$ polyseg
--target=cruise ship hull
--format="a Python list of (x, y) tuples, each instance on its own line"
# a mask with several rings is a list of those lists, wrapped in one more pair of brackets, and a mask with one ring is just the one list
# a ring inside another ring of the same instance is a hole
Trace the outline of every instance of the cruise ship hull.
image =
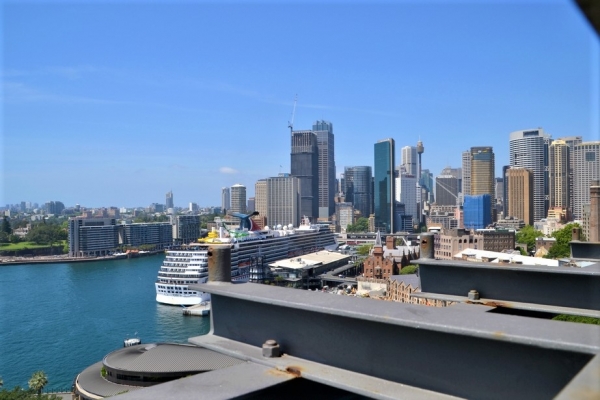
[(185, 297), (181, 296), (171, 296), (163, 294), (157, 293), (156, 297), (156, 301), (159, 303), (169, 305), (173, 305), (190, 306), (199, 304), (206, 301), (210, 301), (210, 294), (206, 293), (203, 293), (203, 296), (189, 296)]
[[(332, 250), (338, 247), (333, 233), (328, 230), (311, 229), (303, 231), (299, 229), (291, 232), (281, 231), (257, 236), (253, 240), (248, 239), (229, 242), (232, 246), (231, 261), (232, 281), (243, 282), (250, 280), (261, 281), (252, 276), (250, 265), (252, 260), (259, 257), (266, 263), (271, 263), (285, 258), (294, 257), (324, 249)], [(210, 299), (210, 295), (190, 289), (189, 285), (206, 282), (208, 275), (207, 250), (208, 244), (197, 243), (174, 250), (167, 250), (167, 258), (163, 261), (156, 284), (156, 301), (165, 304), (186, 306), (199, 304)]]

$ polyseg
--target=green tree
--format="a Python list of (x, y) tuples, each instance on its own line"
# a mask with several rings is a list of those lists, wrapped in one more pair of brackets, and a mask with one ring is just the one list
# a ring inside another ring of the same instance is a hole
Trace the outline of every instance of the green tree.
[(535, 247), (535, 239), (544, 235), (540, 230), (535, 230), (533, 226), (527, 225), (520, 229), (516, 234), (516, 239), (515, 237), (517, 243), (523, 243), (527, 245), (528, 252), (534, 251)]
[(349, 224), (346, 229), (347, 232), (367, 232), (368, 230), (368, 219), (363, 217), (357, 220), (355, 224)]
[(554, 232), (552, 235), (556, 240), (556, 241), (549, 250), (545, 258), (555, 259), (558, 258), (570, 257), (570, 247), (569, 243), (572, 239), (572, 229), (580, 225), (576, 223), (570, 223), (565, 226), (561, 229)]
[(356, 250), (357, 254), (361, 256), (365, 256), (369, 255), (370, 252), (373, 246), (374, 245), (367, 244), (359, 246)]
[(47, 385), (48, 381), (46, 374), (42, 371), (35, 371), (31, 377), (28, 382), (29, 387), (36, 392), (38, 396), (40, 396), (43, 389), (46, 385)]
[(10, 222), (8, 219), (9, 218), (5, 215), (3, 218), (0, 229), (0, 231), (6, 233), (6, 235), (8, 235), (12, 234), (12, 230)]
[(418, 267), (419, 266), (410, 264), (400, 270), (400, 275), (413, 274), (415, 274), (417, 271)]

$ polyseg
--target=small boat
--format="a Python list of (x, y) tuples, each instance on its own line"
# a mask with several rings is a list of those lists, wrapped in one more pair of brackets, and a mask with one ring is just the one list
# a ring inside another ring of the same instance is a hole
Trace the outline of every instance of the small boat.
[(124, 340), (124, 347), (128, 347), (137, 345), (141, 344), (141, 339), (139, 338), (128, 338)]

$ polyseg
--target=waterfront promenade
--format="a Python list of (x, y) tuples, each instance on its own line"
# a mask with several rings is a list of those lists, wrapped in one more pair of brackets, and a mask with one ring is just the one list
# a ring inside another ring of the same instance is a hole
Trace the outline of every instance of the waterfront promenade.
[(165, 251), (149, 251), (151, 252), (137, 253), (132, 253), (136, 255), (129, 256), (119, 255), (112, 255), (97, 257), (71, 257), (65, 254), (60, 255), (48, 256), (17, 257), (13, 256), (0, 256), (0, 266), (5, 265), (34, 264), (70, 263), (101, 261), (108, 261), (122, 259), (142, 257), (152, 255), (161, 254)]

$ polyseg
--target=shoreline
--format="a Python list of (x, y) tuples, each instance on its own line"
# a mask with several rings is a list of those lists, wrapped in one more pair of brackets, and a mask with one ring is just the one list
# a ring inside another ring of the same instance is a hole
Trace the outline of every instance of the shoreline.
[(106, 261), (144, 257), (164, 253), (164, 249), (160, 251), (154, 251), (130, 256), (124, 256), (120, 255), (116, 256), (86, 257), (71, 257), (62, 255), (52, 256), (40, 256), (28, 258), (26, 257), (10, 257), (0, 256), (0, 266), (11, 265), (34, 264), (44, 264), (67, 263), (94, 262), (97, 261)]

